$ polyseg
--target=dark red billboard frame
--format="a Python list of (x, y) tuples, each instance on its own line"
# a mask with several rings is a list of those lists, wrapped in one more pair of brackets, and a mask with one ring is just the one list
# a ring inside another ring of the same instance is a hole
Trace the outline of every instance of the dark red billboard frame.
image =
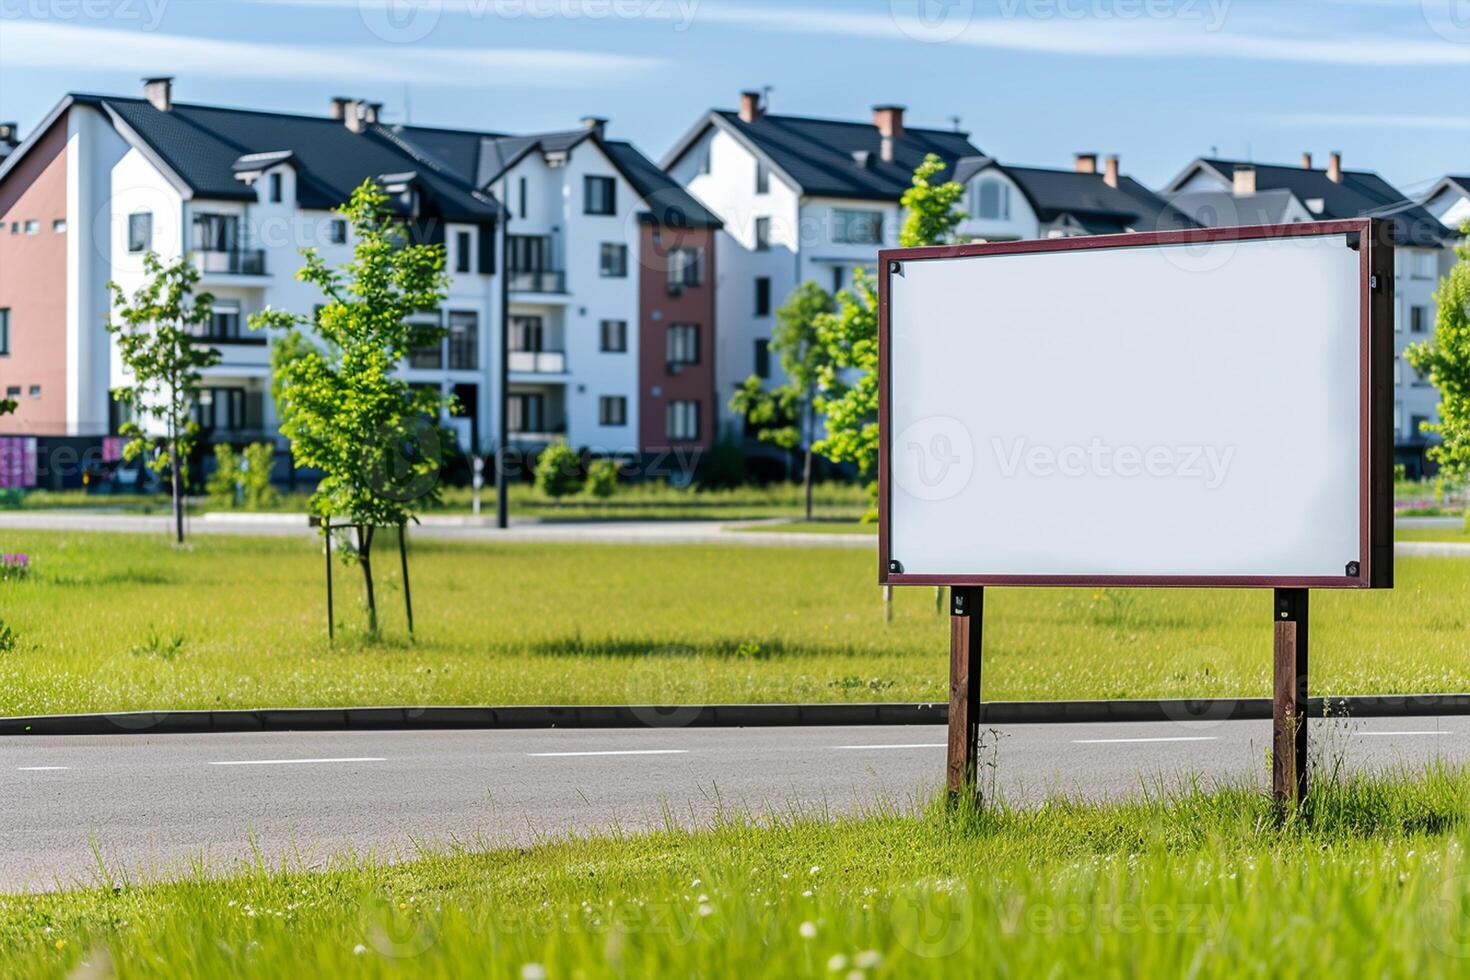
[[(1393, 248), (1386, 223), (1365, 218), (1300, 224), (1196, 229), (885, 250), (879, 252), (878, 300), (879, 368), (879, 583), (890, 586), (1215, 587), (1254, 588), (1392, 588), (1393, 581), (1392, 444)], [(891, 565), (891, 361), (890, 280), (896, 263), (950, 258), (1328, 236), (1357, 234), (1360, 260), (1360, 548), (1357, 575), (1329, 576), (1167, 575), (1154, 576), (981, 574), (977, 575), (909, 574)]]

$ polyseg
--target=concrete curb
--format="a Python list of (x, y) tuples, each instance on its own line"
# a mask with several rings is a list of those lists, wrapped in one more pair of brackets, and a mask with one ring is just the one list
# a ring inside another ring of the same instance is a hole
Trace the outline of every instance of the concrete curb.
[[(385, 707), (216, 711), (139, 712), (0, 718), (0, 736), (138, 735), (310, 731), (601, 729), (634, 728), (863, 726), (943, 725), (948, 717), (946, 703), (847, 703), (843, 704), (765, 704), (686, 706)], [(992, 702), (982, 705), (981, 722), (994, 725), (1128, 722), (1209, 723), (1232, 720), (1263, 720), (1271, 718), (1271, 700), (1266, 698), (1237, 699)], [(1359, 696), (1310, 700), (1311, 717), (1422, 717), (1470, 715), (1470, 694)]]

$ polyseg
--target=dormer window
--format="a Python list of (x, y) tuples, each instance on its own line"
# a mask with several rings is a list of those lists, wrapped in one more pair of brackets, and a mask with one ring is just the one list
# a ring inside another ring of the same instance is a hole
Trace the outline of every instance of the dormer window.
[(993, 178), (980, 181), (974, 189), (972, 210), (977, 217), (987, 220), (1010, 220), (1010, 186), (1001, 181)]

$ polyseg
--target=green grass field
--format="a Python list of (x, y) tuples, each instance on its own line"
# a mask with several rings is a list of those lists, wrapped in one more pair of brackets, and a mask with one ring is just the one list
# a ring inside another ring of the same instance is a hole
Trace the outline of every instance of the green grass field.
[(708, 829), (548, 842), (532, 848), (430, 854), (400, 866), (354, 859), (317, 873), (253, 865), (223, 879), (195, 876), (150, 884), (107, 878), (94, 888), (30, 897), (0, 897), (0, 973), (16, 977), (469, 976), (506, 977), (923, 977), (1002, 976), (1213, 977), (1309, 975), (1464, 977), (1470, 951), (1470, 784), (1462, 773), (1438, 770), (1414, 778), (1354, 777), (1319, 784), (1303, 809), (1283, 823), (1261, 793), (1239, 788), (1159, 793), (1127, 804), (1091, 805), (1060, 800), (1032, 810), (996, 806), (949, 816), (941, 807), (886, 808), (859, 818), (828, 820), (818, 812), (755, 821), (731, 816)]
[[(897, 589), (892, 622), (886, 625), (873, 555), (865, 550), (787, 547), (486, 544), (417, 540), (411, 548), (417, 639), (411, 643), (404, 628), (401, 585), (391, 538), (380, 544), (378, 578), (385, 630), (377, 643), (364, 636), (359, 572), (337, 567), (340, 632), (335, 646), (326, 640), (322, 550), (315, 540), (199, 535), (181, 552), (160, 536), (3, 532), (0, 550), (32, 554), (33, 572), (0, 586), (0, 715), (153, 709), (429, 704), (782, 702), (945, 699), (948, 628), (931, 589)], [(999, 590), (987, 595), (983, 696), (991, 700), (1265, 695), (1270, 692), (1270, 595), (1264, 591)], [(1313, 693), (1321, 694), (1470, 691), (1470, 559), (1401, 558), (1396, 591), (1315, 594), (1313, 600)]]

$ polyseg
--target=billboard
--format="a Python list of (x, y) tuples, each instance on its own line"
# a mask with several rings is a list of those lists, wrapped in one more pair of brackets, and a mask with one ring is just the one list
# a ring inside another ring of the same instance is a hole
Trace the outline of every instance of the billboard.
[(880, 254), (880, 582), (890, 585), (1119, 585), (1367, 588), (1392, 586), (1392, 249), (1377, 222), (1361, 220), (888, 250)]

